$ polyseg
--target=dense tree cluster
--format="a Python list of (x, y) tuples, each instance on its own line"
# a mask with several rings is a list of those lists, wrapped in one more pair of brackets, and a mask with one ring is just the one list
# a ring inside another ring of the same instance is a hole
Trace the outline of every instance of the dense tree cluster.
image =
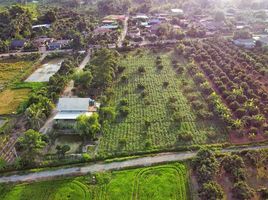
[(22, 7), (24, 6), (17, 5), (13, 5), (6, 10), (2, 12), (0, 12), (0, 36), (1, 40), (15, 39), (13, 38), (20, 39), (30, 37), (32, 29), (32, 23), (33, 17), (27, 8)]
[(215, 177), (219, 170), (219, 164), (217, 160), (213, 151), (206, 149), (201, 149), (197, 154), (197, 155), (193, 162), (193, 168), (195, 172), (197, 179), (198, 182), (200, 186), (199, 193), (199, 197), (203, 200), (219, 200), (223, 199), (223, 191), (221, 187), (214, 181)]

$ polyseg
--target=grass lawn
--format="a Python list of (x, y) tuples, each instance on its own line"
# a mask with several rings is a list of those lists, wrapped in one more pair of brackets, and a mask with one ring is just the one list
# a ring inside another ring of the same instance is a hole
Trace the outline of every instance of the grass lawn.
[(29, 94), (31, 90), (29, 89), (18, 89), (10, 90), (12, 89), (8, 89), (1, 92), (0, 93), (0, 115), (7, 114), (11, 114), (16, 111), (19, 105), (28, 98)]
[(146, 200), (150, 199), (159, 200), (164, 200), (168, 199), (173, 200), (184, 200), (189, 199), (187, 169), (184, 164), (174, 164), (127, 170), (95, 174), (95, 183), (93, 180), (92, 175), (70, 179), (47, 181), (30, 184), (20, 184), (15, 186), (3, 185), (0, 188), (0, 199), (7, 200), (24, 200), (28, 199), (43, 200), (68, 200), (81, 200), (85, 199), (100, 200), (120, 200), (135, 199)]
[[(184, 146), (194, 144), (200, 144), (222, 142), (226, 140), (225, 129), (223, 125), (217, 120), (204, 121), (197, 118), (196, 114), (183, 91), (182, 82), (187, 81), (192, 87), (196, 88), (192, 79), (187, 73), (181, 75), (177, 75), (171, 64), (172, 52), (162, 52), (158, 54), (147, 51), (143, 51), (141, 55), (133, 51), (120, 59), (120, 65), (127, 67), (121, 76), (125, 75), (128, 79), (127, 83), (120, 82), (120, 76), (110, 89), (112, 95), (109, 94), (110, 100), (109, 105), (118, 108), (121, 99), (128, 99), (129, 115), (125, 118), (109, 124), (105, 129), (103, 135), (100, 140), (98, 151), (99, 156), (104, 156), (125, 153), (125, 154), (154, 149), (159, 149), (168, 148), (176, 146)], [(178, 100), (177, 104), (179, 111), (184, 114), (182, 123), (178, 126), (173, 122), (171, 112), (169, 108), (169, 98), (174, 97)], [(187, 141), (177, 140), (178, 133), (189, 131), (192, 135), (191, 141)], [(143, 99), (136, 87), (140, 84), (144, 85), (147, 96)], [(163, 67), (162, 71), (156, 68), (156, 56), (161, 56)], [(138, 73), (138, 69), (141, 65), (147, 71), (143, 74)], [(151, 124), (147, 130), (145, 127), (145, 122), (147, 119)], [(206, 104), (200, 93), (197, 93), (199, 100)], [(162, 87), (165, 80), (169, 83), (168, 87)], [(213, 140), (208, 134), (213, 132)], [(181, 61), (180, 65), (183, 65), (183, 61)]]
[(31, 69), (34, 63), (34, 61), (20, 61), (16, 59), (8, 59), (4, 60), (1, 60), (0, 63), (0, 87), (4, 87), (7, 84), (13, 82), (17, 80), (17, 81), (24, 77), (22, 76)]

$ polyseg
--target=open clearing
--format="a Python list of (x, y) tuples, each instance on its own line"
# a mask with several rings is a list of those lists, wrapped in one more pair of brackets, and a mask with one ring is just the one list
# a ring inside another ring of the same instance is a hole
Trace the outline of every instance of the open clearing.
[(0, 63), (0, 87), (2, 87), (5, 85), (18, 79), (21, 79), (24, 72), (29, 70), (32, 67), (33, 63), (32, 61), (19, 61), (15, 59), (7, 59), (5, 60), (1, 60)]
[(14, 90), (8, 89), (1, 92), (0, 93), (0, 115), (7, 114), (11, 114), (16, 111), (16, 110), (20, 104), (28, 98), (28, 94), (29, 94), (31, 90), (29, 89), (16, 89)]
[(93, 176), (97, 177), (95, 178), (91, 175), (90, 175), (73, 179), (68, 179), (49, 181), (39, 182), (31, 184), (20, 184), (15, 186), (9, 185), (2, 185), (0, 188), (0, 199), (6, 200), (31, 199), (39, 200), (43, 199), (50, 200), (64, 200), (71, 199), (75, 200), (94, 199), (98, 200), (109, 199), (114, 200), (137, 199), (152, 199), (163, 200), (167, 199), (176, 200), (184, 200), (188, 199), (188, 181), (187, 168), (182, 164), (173, 164), (171, 165), (166, 165), (151, 167), (103, 173), (99, 173)]
[(50, 149), (49, 153), (51, 153), (53, 154), (57, 152), (56, 147), (58, 145), (64, 145), (68, 144), (70, 147), (70, 151), (67, 152), (70, 153), (76, 153), (81, 152), (82, 138), (78, 135), (62, 135), (57, 137), (54, 144)]
[[(158, 54), (143, 50), (139, 55), (136, 51), (130, 52), (120, 59), (120, 65), (126, 67), (121, 76), (125, 76), (129, 79), (127, 83), (122, 83), (119, 78), (111, 88), (112, 94), (109, 94), (109, 105), (118, 108), (122, 99), (126, 99), (128, 103), (129, 113), (124, 119), (119, 119), (109, 124), (104, 130), (103, 136), (101, 137), (98, 152), (99, 156), (104, 156), (125, 153), (125, 154), (134, 153), (140, 151), (149, 151), (153, 149), (161, 149), (194, 144), (200, 144), (222, 142), (226, 140), (226, 130), (219, 120), (202, 120), (197, 118), (195, 110), (191, 108), (191, 104), (187, 99), (182, 88), (183, 81), (185, 81), (194, 88), (196, 88), (192, 79), (187, 73), (181, 75), (177, 75), (171, 64), (172, 58), (172, 51), (164, 52)], [(172, 97), (177, 99), (176, 105), (180, 113), (184, 115), (183, 120), (179, 126), (174, 123), (169, 105)], [(179, 133), (189, 132), (192, 137), (190, 141), (177, 140)], [(163, 68), (161, 71), (156, 68), (156, 59), (158, 55), (162, 58)], [(145, 86), (146, 98), (141, 98), (141, 92), (137, 91), (137, 87), (141, 84)], [(145, 68), (145, 73), (139, 75), (138, 68), (142, 66)], [(197, 90), (198, 99), (205, 104), (204, 99)], [(145, 121), (149, 121), (150, 125), (147, 130), (145, 127)], [(170, 84), (165, 89), (162, 82), (167, 82)], [(182, 61), (180, 64), (183, 65)]]
[(48, 82), (50, 77), (54, 75), (60, 68), (61, 64), (63, 61), (63, 59), (54, 59), (44, 64), (39, 68), (31, 75), (24, 81), (26, 82)]

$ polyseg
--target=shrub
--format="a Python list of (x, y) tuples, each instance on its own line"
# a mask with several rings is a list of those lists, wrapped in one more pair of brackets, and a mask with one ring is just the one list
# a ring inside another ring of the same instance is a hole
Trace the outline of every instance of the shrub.
[(121, 138), (121, 140), (120, 138), (118, 144), (122, 147), (126, 145), (127, 142), (125, 138)]
[(199, 196), (201, 199), (202, 200), (219, 200), (223, 199), (223, 194), (224, 194), (222, 189), (220, 185), (217, 183), (213, 181), (209, 181), (211, 182), (204, 183), (201, 187), (199, 191)]
[(147, 96), (148, 94), (148, 92), (146, 91), (142, 91), (141, 94), (141, 98), (143, 98)]
[(246, 200), (250, 200), (253, 196), (254, 194), (252, 189), (248, 186), (246, 182), (242, 181), (238, 181), (240, 182), (235, 183), (233, 188), (232, 189), (233, 197), (237, 199)]
[(119, 72), (117, 73), (121, 73), (127, 68), (123, 66), (118, 66), (117, 71)]
[(129, 113), (129, 108), (126, 106), (122, 106), (121, 108), (120, 106), (119, 113), (120, 113), (122, 117), (126, 117)]
[(120, 104), (121, 106), (125, 106), (128, 105), (128, 100), (125, 98), (124, 98), (120, 100)]
[(161, 70), (165, 67), (164, 66), (160, 64), (161, 65), (157, 65), (157, 69), (160, 70)]
[(145, 88), (146, 87), (142, 84), (138, 84), (137, 87), (139, 90), (144, 90)]
[(184, 132), (179, 132), (177, 136), (177, 141), (180, 142), (181, 141), (188, 142), (193, 140), (193, 134), (189, 131), (182, 131)]
[(169, 83), (170, 82), (166, 81), (164, 82), (163, 83), (163, 87), (166, 88), (168, 87)]
[(140, 66), (138, 69), (138, 72), (141, 73), (145, 73), (146, 71), (144, 66)]
[(126, 77), (125, 75), (121, 77), (121, 82), (123, 83), (127, 83), (128, 79), (127, 76)]
[(182, 74), (184, 72), (184, 68), (181, 66), (179, 66), (176, 71), (178, 75), (179, 74)]

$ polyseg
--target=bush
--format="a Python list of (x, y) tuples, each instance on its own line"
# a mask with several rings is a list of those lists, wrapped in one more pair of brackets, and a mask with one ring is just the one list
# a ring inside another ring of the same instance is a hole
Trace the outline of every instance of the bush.
[(128, 79), (127, 76), (126, 77), (125, 75), (121, 77), (121, 82), (123, 83), (127, 83)]
[(191, 132), (187, 131), (182, 131), (184, 132), (179, 132), (177, 136), (177, 142), (182, 142), (180, 141), (189, 142), (193, 140), (193, 134)]
[(164, 66), (160, 64), (161, 65), (157, 65), (157, 69), (160, 70), (162, 70)]
[(126, 117), (129, 113), (129, 108), (126, 106), (122, 106), (121, 108), (120, 106), (119, 113), (120, 113), (122, 117)]
[(166, 81), (164, 82), (163, 83), (163, 87), (166, 88), (168, 87), (169, 83), (170, 82)]
[(138, 84), (137, 87), (139, 90), (144, 90), (145, 88), (146, 87), (142, 84)]
[(125, 106), (128, 105), (128, 100), (125, 98), (120, 100), (120, 104), (121, 106)]
[(117, 73), (121, 73), (127, 68), (123, 66), (118, 66), (117, 71), (119, 72)]
[(250, 200), (254, 195), (253, 190), (248, 186), (246, 182), (242, 181), (238, 181), (240, 182), (235, 183), (233, 188), (232, 189), (233, 197), (240, 200)]
[(202, 200), (219, 200), (223, 199), (223, 194), (224, 194), (222, 189), (220, 185), (217, 183), (213, 181), (209, 181), (211, 182), (204, 183), (201, 187), (199, 191), (199, 196), (201, 199)]
[(138, 68), (138, 72), (141, 73), (145, 73), (146, 72), (145, 67), (141, 66)]

